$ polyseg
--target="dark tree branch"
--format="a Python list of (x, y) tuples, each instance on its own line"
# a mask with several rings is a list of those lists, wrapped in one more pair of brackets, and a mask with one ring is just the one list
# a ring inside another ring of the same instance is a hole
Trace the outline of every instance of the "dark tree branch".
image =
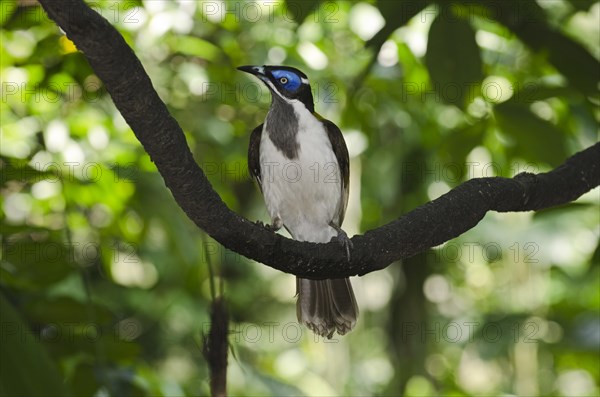
[(203, 354), (209, 365), (211, 397), (223, 397), (227, 396), (226, 388), (227, 368), (229, 324), (229, 319), (227, 310), (222, 295), (212, 300), (211, 307), (211, 318), (210, 329), (208, 334), (203, 335), (204, 341), (203, 350)]
[(489, 210), (501, 212), (538, 210), (570, 202), (600, 184), (600, 143), (574, 155), (553, 171), (539, 175), (521, 174), (511, 179), (501, 177), (472, 179), (439, 198), (416, 209), (388, 224), (352, 238), (351, 260), (347, 262), (343, 247), (336, 243), (318, 244), (294, 241), (273, 233), (235, 214), (224, 204), (194, 160), (181, 129), (155, 91), (140, 62), (119, 33), (109, 23), (80, 0), (39, 0), (50, 17), (66, 32), (68, 36), (85, 55), (99, 78), (103, 81), (115, 104), (151, 158), (180, 207), (198, 226), (227, 248), (279, 270), (306, 278), (321, 279), (361, 275), (384, 268), (394, 261), (411, 256), (456, 237), (475, 226)]

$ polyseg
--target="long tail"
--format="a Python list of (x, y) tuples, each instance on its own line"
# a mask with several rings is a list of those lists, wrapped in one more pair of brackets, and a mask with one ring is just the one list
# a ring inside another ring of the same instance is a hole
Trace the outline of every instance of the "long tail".
[(297, 277), (297, 317), (299, 322), (304, 324), (315, 333), (327, 338), (331, 338), (336, 330), (340, 335), (344, 335), (355, 326), (358, 316), (358, 308), (351, 284), (349, 279), (310, 280)]

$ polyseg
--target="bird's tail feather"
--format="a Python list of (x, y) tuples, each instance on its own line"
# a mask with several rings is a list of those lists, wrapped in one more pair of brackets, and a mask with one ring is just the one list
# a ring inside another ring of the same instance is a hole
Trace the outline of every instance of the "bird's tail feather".
[(331, 338), (336, 330), (340, 335), (344, 335), (355, 326), (358, 315), (358, 308), (351, 284), (348, 278), (341, 279), (313, 280), (297, 278), (297, 313), (298, 321), (304, 324), (315, 333), (325, 337)]

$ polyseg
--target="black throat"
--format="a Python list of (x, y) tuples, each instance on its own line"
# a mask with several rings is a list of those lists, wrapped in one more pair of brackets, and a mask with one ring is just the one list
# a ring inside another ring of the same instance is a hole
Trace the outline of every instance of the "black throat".
[(272, 92), (272, 101), (271, 106), (266, 118), (266, 130), (269, 138), (278, 150), (279, 150), (290, 160), (298, 158), (299, 144), (297, 141), (297, 137), (299, 125), (293, 106), (283, 100), (276, 94)]

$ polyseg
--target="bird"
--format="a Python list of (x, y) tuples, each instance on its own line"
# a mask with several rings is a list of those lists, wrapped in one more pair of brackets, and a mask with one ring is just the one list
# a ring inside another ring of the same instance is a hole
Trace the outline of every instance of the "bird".
[[(342, 133), (336, 125), (315, 112), (313, 97), (308, 77), (295, 67), (266, 65), (260, 66), (249, 65), (237, 67), (242, 71), (255, 76), (270, 90), (271, 103), (264, 122), (251, 132), (248, 150), (248, 166), (250, 175), (257, 181), (271, 219), (271, 224), (264, 226), (275, 232), (284, 226), (294, 240), (318, 243), (337, 241), (343, 245), (349, 259), (352, 243), (341, 227), (348, 202), (349, 186), (349, 155)], [(342, 336), (354, 328), (359, 312), (352, 286), (349, 278), (314, 280), (296, 277), (296, 310), (298, 322), (304, 325), (318, 335), (331, 339), (336, 331)]]

